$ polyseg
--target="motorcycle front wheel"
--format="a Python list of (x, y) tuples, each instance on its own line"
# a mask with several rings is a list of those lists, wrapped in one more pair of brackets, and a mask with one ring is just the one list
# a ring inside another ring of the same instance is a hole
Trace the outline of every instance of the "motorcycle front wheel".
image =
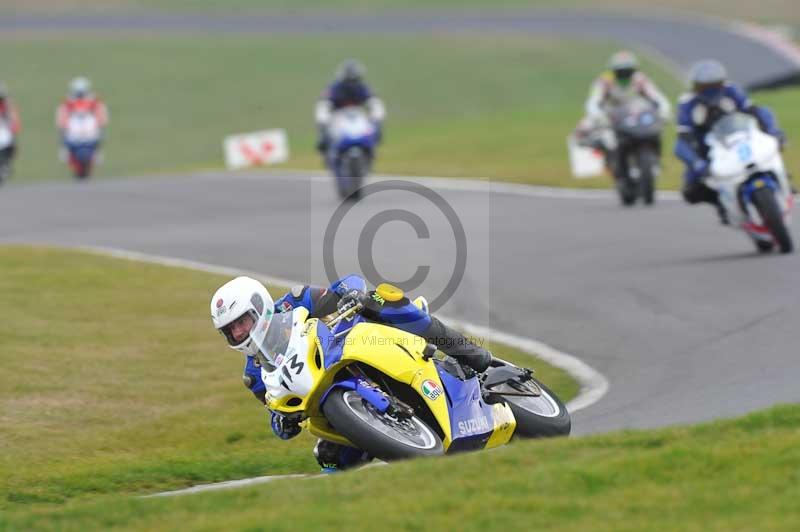
[(762, 218), (764, 224), (769, 230), (776, 242), (781, 253), (791, 253), (793, 250), (793, 243), (791, 235), (784, 222), (784, 218), (776, 199), (774, 191), (771, 188), (765, 187), (756, 190), (753, 194), (752, 200)]
[(442, 442), (438, 434), (416, 415), (402, 418), (388, 413), (381, 413), (355, 391), (351, 390), (337, 389), (330, 393), (323, 406), (323, 412), (326, 418), (333, 427), (359, 448), (380, 459), (388, 461), (427, 456), (438, 456), (444, 453)]
[[(565, 406), (557, 396), (543, 384), (531, 377), (523, 383), (515, 382), (510, 382), (491, 389), (505, 401), (511, 409), (516, 419), (517, 425), (514, 435), (529, 438), (564, 436), (571, 432), (571, 417)], [(503, 390), (516, 395), (502, 395)], [(528, 393), (533, 394), (528, 396), (517, 394)]]
[(655, 179), (656, 169), (659, 163), (658, 154), (651, 149), (646, 148), (639, 151), (638, 164), (641, 172), (640, 187), (641, 196), (646, 205), (652, 205), (655, 200)]

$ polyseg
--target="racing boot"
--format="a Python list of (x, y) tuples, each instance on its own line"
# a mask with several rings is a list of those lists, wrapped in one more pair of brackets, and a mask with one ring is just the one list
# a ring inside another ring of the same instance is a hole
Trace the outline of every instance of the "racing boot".
[(334, 443), (323, 439), (319, 439), (313, 450), (314, 455), (321, 468), (323, 473), (332, 473), (353, 468), (370, 462), (373, 459), (365, 452), (355, 448)]
[(446, 354), (452, 357), (462, 365), (470, 368), (479, 373), (484, 372), (490, 365), (492, 361), (492, 355), (489, 351), (478, 345), (458, 331), (448, 326), (432, 315), (429, 328), (424, 332), (424, 338)]

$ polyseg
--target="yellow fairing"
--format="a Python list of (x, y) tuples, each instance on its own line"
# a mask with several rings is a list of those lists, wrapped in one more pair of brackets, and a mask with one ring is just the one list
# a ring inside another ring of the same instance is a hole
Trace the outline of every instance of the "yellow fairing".
[(503, 445), (509, 441), (515, 431), (516, 425), (516, 421), (512, 411), (506, 403), (498, 404), (492, 405), (492, 411), (494, 422), (494, 430), (486, 444), (485, 448), (491, 448)]
[[(354, 327), (348, 336), (348, 342), (345, 346), (340, 364), (345, 365), (354, 361), (358, 361), (371, 366), (398, 381), (410, 385), (418, 394), (425, 380), (431, 380), (443, 390), (443, 385), (433, 362), (423, 359), (423, 352), (427, 344), (423, 338), (391, 327), (372, 323), (360, 323)], [(431, 399), (424, 394), (420, 395), (430, 409), (444, 433), (443, 445), (446, 450), (452, 439), (449, 413), (447, 408), (446, 399), (443, 394)]]
[[(303, 412), (307, 419), (304, 426), (315, 436), (337, 443), (353, 446), (349, 441), (334, 430), (323, 416), (319, 404), (323, 394), (329, 389), (340, 370), (355, 362), (370, 366), (393, 379), (410, 386), (428, 406), (444, 434), (443, 443), (446, 452), (453, 440), (450, 417), (443, 385), (433, 361), (423, 359), (423, 353), (427, 344), (423, 338), (388, 326), (371, 323), (359, 323), (348, 333), (340, 360), (327, 369), (323, 368), (323, 347), (317, 335), (318, 319), (310, 319), (302, 331), (309, 339), (305, 360), (313, 376), (313, 388), (303, 397), (289, 394), (278, 398), (270, 397), (269, 409), (287, 413)], [(508, 442), (517, 426), (510, 408), (504, 404), (497, 404), (492, 406), (493, 431), (486, 444), (487, 448), (500, 446)], [(426, 390), (438, 388), (439, 393), (424, 393), (423, 386), (426, 380)]]

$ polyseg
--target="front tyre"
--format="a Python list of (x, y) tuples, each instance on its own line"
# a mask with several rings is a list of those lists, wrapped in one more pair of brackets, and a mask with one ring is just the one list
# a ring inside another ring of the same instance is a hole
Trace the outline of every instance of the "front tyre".
[(416, 415), (405, 418), (379, 412), (356, 392), (352, 390), (336, 389), (330, 393), (323, 406), (323, 413), (333, 427), (359, 448), (377, 458), (388, 461), (427, 456), (438, 456), (444, 453), (442, 442), (437, 433)]
[(765, 226), (767, 227), (775, 240), (781, 253), (791, 253), (793, 250), (793, 242), (789, 231), (784, 222), (784, 218), (776, 199), (774, 191), (768, 187), (763, 187), (754, 191), (752, 198), (753, 203), (761, 216)]
[(627, 177), (615, 179), (616, 186), (620, 200), (621, 205), (628, 207), (634, 205), (637, 198), (637, 194), (635, 184)]
[(651, 149), (643, 149), (639, 152), (638, 159), (638, 164), (641, 172), (641, 176), (639, 185), (642, 198), (646, 205), (652, 205), (655, 200), (655, 177), (659, 162), (658, 154)]
[(493, 390), (501, 393), (505, 387), (510, 393), (533, 393), (539, 395), (533, 396), (507, 395), (501, 396), (511, 409), (517, 421), (515, 435), (527, 438), (562, 436), (569, 435), (571, 428), (571, 417), (561, 400), (549, 389), (531, 376), (527, 381), (522, 383), (516, 382), (510, 382)]

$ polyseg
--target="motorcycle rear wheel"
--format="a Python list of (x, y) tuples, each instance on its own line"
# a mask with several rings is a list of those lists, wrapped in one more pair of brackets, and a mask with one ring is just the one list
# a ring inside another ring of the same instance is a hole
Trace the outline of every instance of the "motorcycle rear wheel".
[(372, 456), (387, 461), (406, 459), (427, 456), (436, 456), (444, 454), (443, 444), (438, 434), (416, 415), (406, 419), (400, 419), (387, 413), (381, 414), (354, 390), (336, 389), (330, 393), (323, 406), (323, 413), (333, 427), (359, 448), (367, 452)]

